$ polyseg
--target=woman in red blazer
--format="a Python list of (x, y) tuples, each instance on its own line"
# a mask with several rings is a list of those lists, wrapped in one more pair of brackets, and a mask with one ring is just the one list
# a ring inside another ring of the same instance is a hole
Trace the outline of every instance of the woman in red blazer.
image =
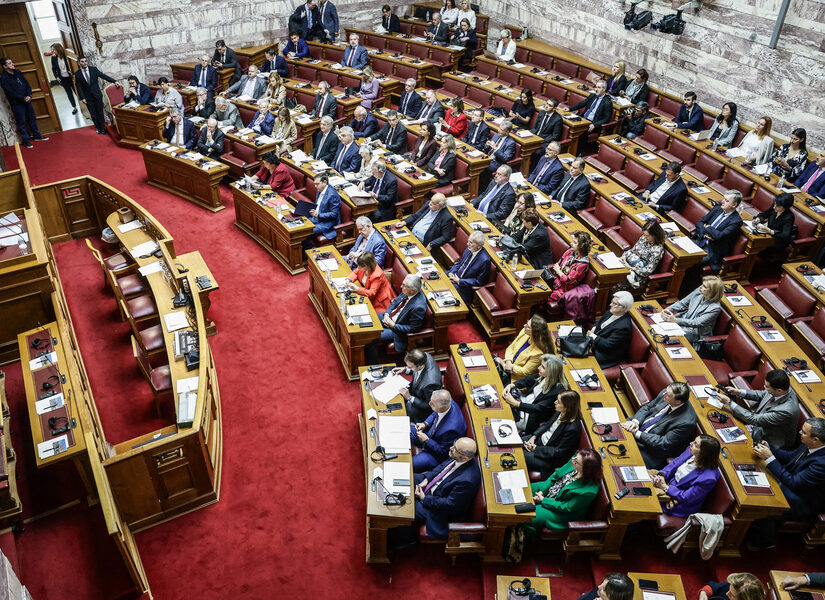
[(452, 99), (451, 107), (446, 113), (445, 118), (441, 119), (442, 132), (451, 134), (455, 139), (459, 139), (463, 138), (467, 131), (468, 127), (468, 120), (464, 110), (464, 105), (463, 100), (459, 98)]
[(371, 252), (365, 252), (357, 258), (357, 269), (349, 277), (349, 289), (361, 295), (367, 296), (377, 313), (386, 312), (394, 296), (390, 283), (381, 267), (377, 265), (374, 256)]

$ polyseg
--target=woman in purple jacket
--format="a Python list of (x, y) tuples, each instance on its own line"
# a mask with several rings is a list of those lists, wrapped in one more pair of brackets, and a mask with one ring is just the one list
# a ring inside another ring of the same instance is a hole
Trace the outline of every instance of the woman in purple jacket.
[(720, 445), (717, 438), (707, 435), (699, 435), (681, 455), (660, 471), (652, 473), (654, 486), (665, 492), (670, 499), (666, 503), (663, 512), (679, 517), (686, 517), (700, 511), (706, 498), (714, 488), (720, 475), (718, 467), (719, 463)]

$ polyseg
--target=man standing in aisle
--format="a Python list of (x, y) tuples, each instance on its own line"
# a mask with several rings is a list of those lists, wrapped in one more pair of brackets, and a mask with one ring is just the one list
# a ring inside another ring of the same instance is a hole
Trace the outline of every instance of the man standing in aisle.
[(103, 98), (99, 83), (99, 78), (115, 84), (118, 88), (122, 87), (114, 79), (103, 73), (93, 66), (89, 66), (88, 59), (82, 55), (78, 60), (79, 69), (75, 74), (75, 82), (79, 98), (87, 107), (98, 134), (106, 134), (104, 113)]
[(32, 104), (32, 88), (21, 72), (17, 70), (11, 58), (3, 57), (0, 61), (3, 70), (0, 76), (0, 83), (12, 108), (23, 145), (28, 148), (33, 147), (26, 128), (27, 124), (33, 135), (34, 140), (43, 141), (48, 139), (39, 132), (36, 121), (36, 116)]

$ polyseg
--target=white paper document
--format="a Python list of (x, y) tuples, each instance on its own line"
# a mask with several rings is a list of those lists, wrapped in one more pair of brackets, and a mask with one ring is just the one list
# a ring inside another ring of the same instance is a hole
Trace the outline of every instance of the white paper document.
[(466, 206), (466, 201), (460, 196), (452, 196), (447, 198), (447, 202), (448, 206), (453, 207), (461, 207)]
[(167, 332), (170, 333), (188, 327), (188, 321), (185, 310), (181, 310), (164, 314), (164, 322)]
[(770, 482), (766, 474), (762, 472), (736, 470), (740, 482), (743, 486), (767, 488), (770, 488)]
[(178, 394), (177, 405), (177, 424), (183, 426), (191, 426), (194, 420), (195, 412), (197, 404), (197, 392), (186, 392)]
[(317, 261), (317, 264), (320, 269), (324, 271), (334, 271), (338, 269), (338, 261), (334, 258), (329, 258), (325, 259), (321, 259)]
[(56, 455), (66, 451), (68, 448), (68, 439), (67, 435), (62, 435), (62, 436), (41, 442), (37, 446), (38, 457), (41, 459), (45, 459)]
[(376, 401), (384, 404), (388, 403), (398, 396), (401, 390), (409, 387), (409, 381), (400, 375), (389, 375), (380, 386), (373, 386), (371, 390), (372, 396)]
[(651, 480), (647, 470), (644, 466), (630, 466), (621, 468), (622, 479), (626, 482), (643, 482)]
[(198, 375), (193, 377), (180, 379), (176, 382), (176, 393), (180, 394), (186, 392), (197, 391), (199, 383), (199, 379)]
[(814, 371), (810, 370), (800, 370), (791, 372), (791, 375), (800, 383), (817, 383), (822, 382), (820, 378)]
[(747, 439), (746, 433), (737, 426), (733, 426), (731, 427), (721, 428), (716, 430), (718, 435), (723, 443), (729, 443), (743, 441)]
[(29, 361), (29, 370), (32, 371), (43, 367), (52, 364), (56, 364), (58, 359), (56, 352), (53, 351), (41, 356), (36, 358)]
[(761, 338), (767, 342), (784, 342), (786, 339), (782, 333), (775, 329), (763, 330), (765, 329), (761, 329), (757, 331)]
[(690, 386), (693, 393), (697, 398), (708, 398), (712, 395), (705, 390), (713, 388), (709, 383), (708, 385)]
[(154, 240), (149, 240), (133, 247), (130, 252), (135, 259), (148, 255), (150, 255), (154, 252), (159, 248), (158, 244)]
[(49, 397), (42, 400), (38, 400), (35, 402), (35, 406), (37, 414), (43, 414), (64, 406), (64, 398), (62, 392)]
[(608, 424), (615, 424), (621, 422), (617, 407), (595, 407), (591, 409), (591, 416), (595, 424), (601, 425)]
[(703, 252), (702, 248), (700, 247), (687, 236), (681, 236), (677, 237), (671, 238), (671, 241), (676, 245), (681, 248), (685, 251), (691, 254), (699, 253)]
[(652, 326), (653, 331), (661, 335), (666, 335), (672, 337), (684, 336), (685, 334), (684, 330), (676, 323), (660, 322), (662, 323), (657, 323)]
[(138, 269), (139, 273), (144, 277), (150, 274), (162, 271), (162, 264), (160, 261), (156, 261), (143, 266)]
[(675, 348), (671, 347), (667, 347), (666, 350), (669, 356), (673, 359), (686, 359), (691, 358), (691, 353), (687, 348), (683, 347), (677, 347)]
[(376, 426), (378, 444), (384, 448), (386, 453), (410, 454), (410, 419), (406, 416), (389, 416), (383, 415), (378, 418)]
[(558, 325), (558, 333), (560, 337), (565, 337), (569, 335), (577, 327), (572, 325)]
[(411, 464), (408, 462), (384, 461), (383, 466), (383, 471), (382, 484), (388, 493), (402, 493), (409, 496), (411, 492)]
[(475, 356), (462, 356), (463, 363), (466, 368), (477, 367), (484, 367), (488, 365), (483, 355), (477, 355)]
[(731, 305), (739, 307), (740, 306), (751, 306), (752, 304), (748, 298), (744, 296), (728, 296), (727, 299)]
[(141, 228), (141, 222), (135, 219), (127, 223), (124, 223), (118, 226), (118, 230), (122, 233), (126, 233), (133, 230)]
[(596, 255), (597, 260), (601, 263), (608, 269), (621, 269), (626, 267), (613, 252), (607, 252), (600, 254)]

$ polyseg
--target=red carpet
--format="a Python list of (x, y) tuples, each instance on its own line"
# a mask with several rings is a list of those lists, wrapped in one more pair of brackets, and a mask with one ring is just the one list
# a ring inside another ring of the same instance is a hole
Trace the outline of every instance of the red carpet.
[[(387, 594), (394, 598), (479, 598), (495, 572), (534, 575), (532, 559), (517, 566), (480, 567), (476, 559), (462, 556), (454, 568), (440, 550), (427, 547), (397, 556), (390, 567), (365, 566), (363, 466), (356, 417), (360, 404), (357, 385), (347, 381), (328, 337), (307, 299), (308, 275), (290, 277), (271, 256), (235, 227), (231, 194), (223, 188), (226, 210), (216, 215), (147, 185), (140, 152), (116, 147), (110, 140), (86, 128), (54, 135), (51, 140), (23, 153), (34, 185), (86, 174), (102, 179), (141, 203), (172, 232), (178, 254), (199, 249), (219, 284), (210, 313), (220, 332), (210, 340), (218, 371), (223, 407), (224, 468), (220, 502), (136, 535), (155, 599), (241, 599), (310, 597), (325, 598), (364, 598)], [(128, 341), (128, 326), (117, 321), (114, 300), (101, 286), (102, 276), (81, 239), (56, 245), (54, 251), (108, 441), (115, 443), (172, 421), (171, 406), (160, 420), (155, 417), (151, 394), (138, 372)], [(129, 585), (113, 545), (106, 537), (98, 509), (81, 505), (31, 524), (20, 537), (1, 536), (0, 543), (36, 600), (119, 598)], [(597, 577), (608, 569), (682, 572), (691, 599), (700, 585), (716, 575), (711, 565), (694, 558), (684, 563), (665, 553), (661, 542), (641, 528), (629, 538), (628, 559), (618, 564), (593, 564)], [(31, 467), (21, 469), (27, 516), (81, 497), (81, 488), (72, 468), (51, 468), (39, 473)], [(14, 445), (24, 464), (33, 465), (19, 365), (6, 369), (14, 419)], [(565, 577), (552, 580), (555, 600), (574, 598), (594, 585), (590, 561), (582, 556), (563, 566)], [(467, 322), (451, 328), (450, 342), (481, 339)], [(804, 559), (772, 554), (774, 568), (800, 567)], [(8, 166), (13, 169), (13, 153), (3, 150)], [(740, 560), (730, 568), (743, 571), (748, 563)]]

